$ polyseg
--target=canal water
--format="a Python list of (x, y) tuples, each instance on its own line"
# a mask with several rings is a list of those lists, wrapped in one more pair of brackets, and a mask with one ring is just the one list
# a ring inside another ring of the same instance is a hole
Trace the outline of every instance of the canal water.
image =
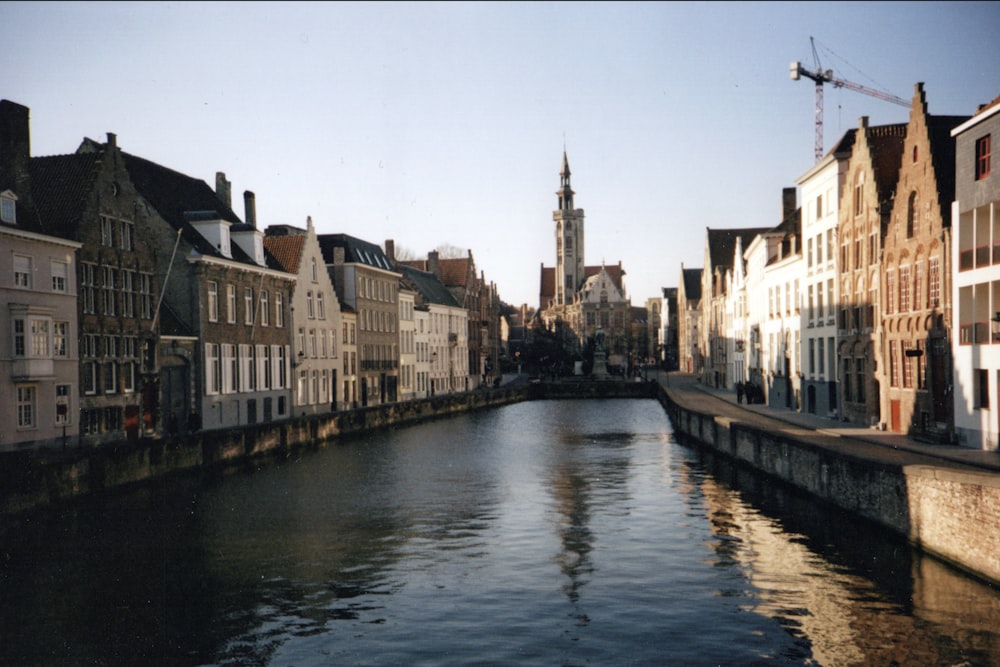
[(30, 665), (1000, 665), (1000, 595), (990, 587), (920, 555), (880, 530), (677, 442), (661, 407), (650, 399), (528, 402), (357, 438), (283, 462), (209, 481), (181, 480), (155, 489), (121, 493), (55, 513), (35, 515), (4, 527), (0, 537), (0, 664)]

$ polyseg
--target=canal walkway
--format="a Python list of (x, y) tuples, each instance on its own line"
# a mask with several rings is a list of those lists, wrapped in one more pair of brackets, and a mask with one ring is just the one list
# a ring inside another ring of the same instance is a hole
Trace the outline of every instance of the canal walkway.
[(694, 375), (680, 372), (660, 372), (658, 379), (673, 400), (683, 407), (699, 412), (749, 423), (762, 429), (781, 431), (795, 430), (817, 444), (850, 450), (859, 457), (906, 465), (953, 465), (970, 467), (984, 471), (1000, 473), (1000, 453), (952, 445), (933, 444), (918, 441), (902, 434), (881, 431), (829, 418), (761, 404), (737, 403), (735, 391), (711, 388), (700, 383)]

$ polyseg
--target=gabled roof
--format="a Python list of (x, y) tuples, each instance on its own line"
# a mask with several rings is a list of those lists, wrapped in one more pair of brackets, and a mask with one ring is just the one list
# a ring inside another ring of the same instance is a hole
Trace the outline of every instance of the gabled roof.
[(406, 266), (400, 266), (399, 269), (403, 276), (404, 281), (408, 282), (418, 293), (418, 298), (422, 304), (434, 304), (453, 307), (460, 307), (451, 293), (438, 279), (433, 273)]
[(340, 248), (344, 250), (344, 264), (362, 264), (383, 270), (394, 271), (392, 265), (380, 246), (346, 234), (324, 234), (317, 237), (326, 264), (334, 264), (334, 248)]
[(703, 270), (702, 268), (689, 269), (685, 268), (682, 272), (684, 292), (688, 301), (700, 300), (702, 287), (701, 282), (701, 278)]
[[(191, 224), (201, 220), (220, 220), (230, 223), (230, 231), (248, 230), (253, 228), (245, 224), (228, 204), (219, 199), (213, 189), (202, 180), (189, 176), (142, 158), (123, 152), (126, 168), (137, 190), (165, 221), (180, 231), (184, 240), (199, 254), (219, 258), (226, 257)], [(258, 266), (252, 257), (246, 254), (236, 243), (232, 243), (230, 248), (232, 261)], [(268, 268), (284, 270), (265, 246), (265, 263)]]
[(620, 292), (624, 293), (623, 282), (623, 277), (626, 273), (619, 263), (618, 265), (586, 266), (584, 270), (585, 279), (598, 274), (602, 269), (605, 270), (612, 281)]
[(951, 203), (955, 198), (956, 139), (951, 136), (951, 130), (969, 120), (970, 116), (933, 116), (928, 114), (926, 118), (929, 138), (931, 146), (931, 158), (938, 189), (938, 204), (947, 225), (951, 218)]
[(35, 211), (28, 216), (18, 218), (18, 226), (47, 234), (74, 239), (78, 236), (78, 225), (87, 205), (88, 199), (94, 189), (99, 168), (100, 154), (71, 154), (31, 158), (28, 164), (31, 194), (30, 198)]
[(712, 270), (721, 269), (725, 270), (733, 266), (737, 239), (741, 240), (742, 247), (746, 249), (757, 235), (769, 232), (771, 228), (716, 229), (715, 229), (707, 228), (707, 242)]
[(274, 258), (284, 271), (294, 274), (298, 274), (303, 250), (306, 238), (304, 235), (294, 235), (276, 236), (266, 235), (264, 239), (264, 247)]

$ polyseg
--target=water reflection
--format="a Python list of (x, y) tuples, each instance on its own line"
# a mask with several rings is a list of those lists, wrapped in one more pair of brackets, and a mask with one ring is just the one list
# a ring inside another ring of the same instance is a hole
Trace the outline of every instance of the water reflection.
[(248, 474), (116, 495), (63, 512), (24, 519), (0, 532), (0, 664), (297, 665), (637, 664), (734, 665), (1000, 664), (1000, 596), (990, 588), (915, 552), (877, 527), (812, 502), (769, 480), (673, 442), (661, 408), (653, 401), (566, 401), (523, 404), (371, 435)]

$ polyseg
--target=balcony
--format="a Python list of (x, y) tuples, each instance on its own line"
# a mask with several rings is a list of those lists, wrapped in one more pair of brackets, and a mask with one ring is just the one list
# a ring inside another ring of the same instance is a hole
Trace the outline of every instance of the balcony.
[(54, 377), (54, 363), (52, 358), (17, 358), (13, 360), (11, 373), (12, 379), (16, 381), (37, 380), (45, 379)]

